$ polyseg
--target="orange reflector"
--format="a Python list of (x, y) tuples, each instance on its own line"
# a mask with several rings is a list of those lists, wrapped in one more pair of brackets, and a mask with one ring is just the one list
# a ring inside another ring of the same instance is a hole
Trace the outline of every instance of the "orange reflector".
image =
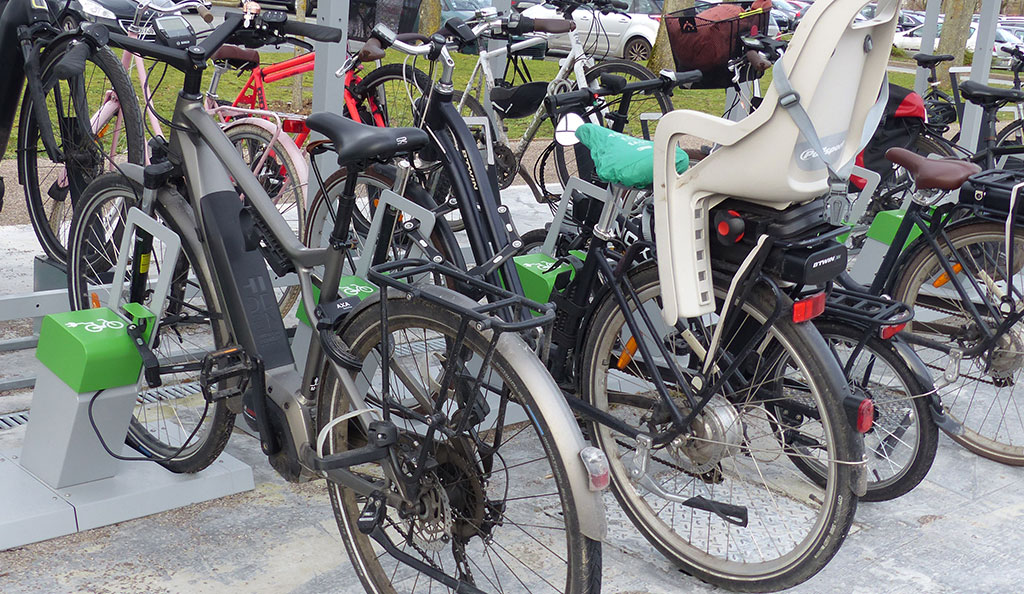
[(906, 322), (901, 324), (889, 325), (882, 325), (879, 331), (880, 338), (887, 340), (891, 338), (901, 331), (907, 326)]
[(826, 295), (823, 291), (810, 297), (795, 302), (793, 306), (793, 322), (798, 323), (805, 322), (819, 316), (825, 310)]
[(101, 307), (100, 300), (97, 293), (91, 293), (90, 296), (91, 308), (95, 309)]
[(872, 428), (875, 411), (873, 400), (866, 398), (858, 405), (856, 429), (860, 433), (866, 433)]
[(629, 363), (637, 350), (637, 343), (634, 337), (631, 337), (628, 341), (616, 364), (617, 369), (624, 369)]
[[(938, 288), (950, 281), (950, 277), (945, 271), (932, 283), (934, 288)], [(953, 272), (958, 274), (962, 271), (963, 267), (960, 263), (955, 263), (952, 267)]]

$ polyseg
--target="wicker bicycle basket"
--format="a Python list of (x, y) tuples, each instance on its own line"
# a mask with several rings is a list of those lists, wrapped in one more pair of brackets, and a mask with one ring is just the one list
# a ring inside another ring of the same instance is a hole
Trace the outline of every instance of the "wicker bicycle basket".
[[(727, 88), (731, 86), (733, 76), (727, 66), (729, 61), (740, 57), (743, 52), (741, 38), (746, 35), (767, 33), (770, 7), (751, 10), (752, 1), (736, 2), (722, 2), (710, 7), (684, 9), (666, 16), (666, 26), (676, 67), (680, 71), (698, 69), (704, 73), (704, 80), (694, 86), (702, 88)], [(761, 77), (752, 68), (750, 73), (742, 73), (741, 81)]]

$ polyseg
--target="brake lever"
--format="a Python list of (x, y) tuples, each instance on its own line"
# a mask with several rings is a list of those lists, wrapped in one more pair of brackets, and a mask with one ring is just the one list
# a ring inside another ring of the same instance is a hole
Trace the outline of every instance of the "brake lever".
[(286, 36), (282, 36), (279, 38), (288, 43), (306, 50), (311, 52), (314, 51), (313, 45), (307, 42), (297, 38), (293, 37)]

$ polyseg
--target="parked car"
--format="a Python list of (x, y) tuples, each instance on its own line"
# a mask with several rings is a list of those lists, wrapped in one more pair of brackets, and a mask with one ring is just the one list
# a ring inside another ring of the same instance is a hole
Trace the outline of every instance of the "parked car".
[[(992, 56), (992, 66), (998, 68), (1008, 68), (1011, 60), (1010, 55), (1001, 49), (1005, 45), (1023, 45), (1023, 41), (1008, 30), (1002, 27), (997, 27)], [(893, 43), (894, 47), (912, 52), (920, 51), (924, 26), (921, 25), (907, 31), (897, 33)], [(978, 32), (977, 23), (971, 23), (966, 47), (968, 51), (975, 52), (976, 48)], [(941, 34), (942, 23), (940, 22), (937, 29), (936, 37)]]
[(785, 0), (773, 0), (771, 13), (775, 16), (780, 29), (784, 32), (792, 31), (796, 26), (796, 15), (799, 9)]
[[(119, 33), (127, 33), (129, 27), (134, 21), (139, 3), (133, 0), (71, 0), (67, 5), (67, 9), (62, 11), (59, 17), (62, 27), (66, 29), (73, 29), (85, 22), (92, 22), (102, 24), (112, 31)], [(171, 0), (153, 0), (152, 5), (158, 8), (163, 8), (171, 6), (177, 2)], [(153, 34), (151, 29), (141, 32), (144, 38)], [(58, 4), (63, 10), (65, 2), (61, 0)], [(206, 1), (206, 7), (210, 8), (210, 2)]]
[[(582, 42), (595, 58), (612, 57), (620, 57), (642, 62), (648, 59), (657, 34), (662, 6), (662, 0), (630, 0), (628, 14), (611, 13), (605, 14), (585, 8), (578, 8), (572, 15)], [(555, 7), (546, 4), (532, 6), (523, 11), (523, 15), (532, 18), (543, 18), (554, 19), (561, 18)], [(550, 35), (548, 42), (549, 51), (556, 53), (567, 53), (570, 48), (569, 35)]]

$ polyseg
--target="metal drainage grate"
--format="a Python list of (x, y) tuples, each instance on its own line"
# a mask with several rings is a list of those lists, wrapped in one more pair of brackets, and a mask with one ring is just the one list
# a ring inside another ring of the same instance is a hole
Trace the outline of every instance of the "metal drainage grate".
[(139, 395), (139, 400), (141, 403), (150, 404), (163, 401), (185, 398), (202, 391), (198, 383), (194, 383), (170, 385), (148, 390)]
[(24, 425), (28, 423), (28, 411), (24, 411), (20, 412), (12, 413), (0, 416), (0, 431), (12, 429)]

